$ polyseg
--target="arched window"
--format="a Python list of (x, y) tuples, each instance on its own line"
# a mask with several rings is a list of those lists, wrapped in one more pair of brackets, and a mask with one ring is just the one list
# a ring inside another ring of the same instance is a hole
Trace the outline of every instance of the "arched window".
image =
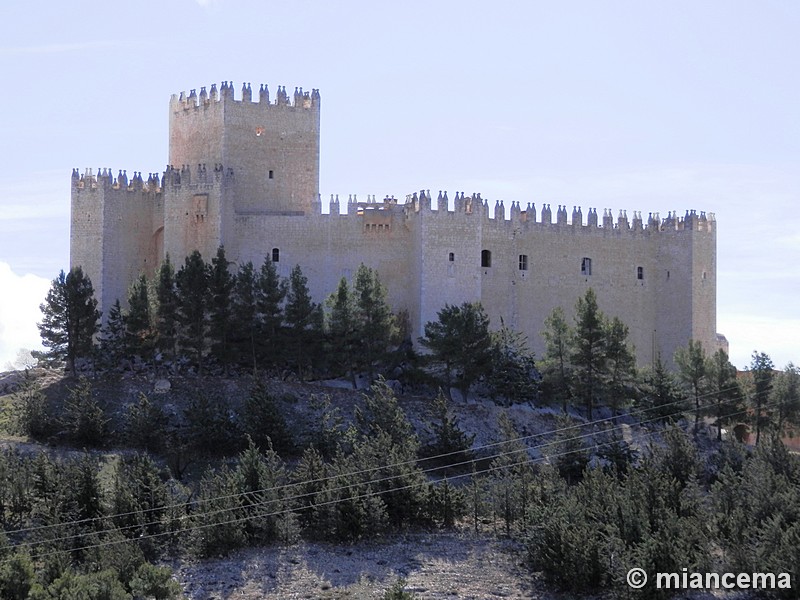
[(454, 262), (454, 258), (455, 256), (453, 252), (450, 252), (448, 257), (448, 261), (450, 262)]
[(273, 248), (272, 251), (272, 262), (279, 262), (280, 258), (280, 250), (277, 248)]
[(491, 267), (491, 251), (487, 250), (482, 250), (481, 255), (481, 267)]

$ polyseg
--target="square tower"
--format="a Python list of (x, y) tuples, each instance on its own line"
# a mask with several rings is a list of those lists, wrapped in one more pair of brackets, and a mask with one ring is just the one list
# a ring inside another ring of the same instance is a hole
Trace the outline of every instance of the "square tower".
[(232, 84), (223, 82), (218, 92), (215, 84), (208, 92), (202, 87), (199, 96), (193, 89), (189, 95), (171, 96), (169, 121), (169, 164), (179, 169), (185, 165), (193, 169), (203, 164), (210, 171), (221, 165), (226, 171), (233, 169), (232, 191), (233, 212), (239, 214), (303, 214), (310, 211), (319, 194), (319, 146), (320, 100), (317, 89), (309, 93), (296, 88), (292, 100), (283, 88), (279, 88), (275, 102), (271, 104), (267, 87), (262, 84), (257, 101), (253, 101), (250, 84), (243, 85), (241, 101), (235, 100)]

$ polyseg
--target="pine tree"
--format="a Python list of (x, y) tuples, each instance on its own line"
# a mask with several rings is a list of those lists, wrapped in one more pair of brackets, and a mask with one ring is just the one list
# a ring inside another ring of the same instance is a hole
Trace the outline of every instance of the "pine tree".
[(753, 420), (756, 428), (756, 437), (755, 444), (758, 445), (760, 441), (761, 432), (764, 427), (769, 421), (769, 411), (765, 410), (764, 405), (767, 403), (772, 386), (773, 372), (774, 366), (772, 360), (767, 354), (754, 351), (751, 360), (750, 370), (753, 385), (751, 400), (754, 410)]
[(556, 421), (556, 434), (552, 451), (552, 459), (560, 475), (570, 484), (578, 482), (582, 477), (590, 458), (585, 439), (585, 427), (578, 425), (567, 415), (562, 415)]
[(213, 356), (226, 368), (232, 360), (232, 328), (233, 323), (232, 310), (232, 296), (235, 283), (235, 279), (229, 272), (229, 262), (225, 255), (224, 246), (219, 246), (216, 256), (212, 260), (208, 283), (209, 291), (209, 325), (210, 349)]
[(177, 352), (177, 294), (175, 282), (175, 273), (168, 253), (159, 268), (156, 290), (157, 307), (156, 316), (157, 346), (166, 360), (175, 360)]
[(94, 394), (91, 383), (87, 378), (82, 376), (69, 391), (69, 398), (65, 403), (63, 419), (64, 425), (73, 441), (81, 445), (98, 446), (104, 441), (108, 433), (108, 425), (110, 420)]
[(84, 275), (81, 267), (75, 267), (66, 276), (62, 270), (58, 277), (53, 280), (45, 301), (40, 307), (44, 318), (38, 325), (43, 344), (47, 350), (41, 353), (36, 353), (36, 357), (49, 364), (65, 362), (72, 374), (76, 376), (76, 360), (92, 356), (93, 336), (97, 333), (100, 313), (96, 308), (97, 304), (90, 279)]
[(316, 512), (314, 508), (318, 501), (318, 496), (324, 488), (324, 479), (326, 471), (326, 465), (319, 451), (312, 446), (308, 446), (304, 451), (297, 465), (291, 475), (294, 484), (293, 495), (297, 498), (296, 503), (299, 519), (302, 526), (314, 531), (317, 519)]
[(42, 389), (41, 381), (32, 375), (30, 371), (25, 370), (22, 378), (12, 396), (13, 420), (15, 427), (15, 431), (36, 439), (42, 439), (51, 433), (56, 421), (50, 413), (48, 400)]
[(126, 318), (127, 344), (128, 352), (132, 355), (137, 355), (146, 360), (150, 357), (153, 348), (154, 336), (149, 294), (149, 288), (146, 276), (142, 274), (131, 286), (128, 297), (128, 303), (129, 309)]
[(785, 435), (787, 426), (795, 426), (800, 424), (800, 369), (791, 362), (775, 377), (770, 395), (770, 403), (774, 405), (774, 417), (776, 430), (779, 435)]
[(507, 327), (501, 320), (501, 328), (492, 334), (492, 354), (490, 371), (487, 377), (487, 382), (492, 398), (496, 400), (502, 398), (508, 404), (534, 400), (538, 388), (536, 379), (538, 375), (535, 366), (534, 355), (528, 346), (527, 339), (522, 334)]
[(192, 521), (194, 531), (192, 537), (193, 549), (200, 557), (207, 557), (223, 555), (244, 546), (247, 538), (245, 523), (241, 520), (243, 513), (239, 499), (241, 490), (239, 478), (225, 466), (217, 472), (209, 469), (203, 477), (200, 483), (196, 501), (196, 511)]
[(489, 319), (480, 303), (465, 303), (460, 306), (447, 305), (438, 312), (438, 320), (426, 323), (424, 329), (425, 336), (419, 339), (420, 344), (429, 349), (433, 360), (443, 366), (443, 379), (449, 396), (451, 385), (456, 385), (465, 401), (473, 384), (491, 369), (492, 341), (489, 329)]
[(252, 262), (248, 262), (240, 266), (235, 279), (235, 283), (232, 296), (231, 323), (232, 348), (234, 356), (234, 360), (240, 364), (252, 364), (254, 377), (257, 373), (257, 365), (256, 340), (258, 323), (257, 314), (258, 283)]
[(294, 446), (293, 441), (285, 420), (276, 400), (266, 387), (263, 382), (259, 380), (253, 385), (248, 396), (245, 401), (241, 420), (244, 433), (249, 435), (254, 444), (261, 448), (273, 448), (280, 453), (287, 453), (292, 451)]
[(161, 478), (161, 474), (158, 467), (147, 454), (135, 454), (120, 459), (115, 465), (111, 506), (112, 520), (115, 526), (121, 529), (124, 536), (128, 538), (157, 535), (166, 529), (165, 517), (168, 500), (167, 488)]
[(177, 291), (177, 306), (178, 340), (182, 350), (191, 354), (198, 369), (198, 373), (202, 375), (203, 369), (203, 360), (206, 352), (208, 327), (208, 269), (199, 252), (195, 250), (185, 260), (185, 264), (178, 272), (175, 277)]
[(244, 522), (246, 535), (251, 543), (263, 543), (275, 540), (279, 536), (282, 517), (273, 513), (280, 513), (284, 508), (285, 486), (288, 480), (285, 464), (267, 441), (267, 445), (261, 449), (250, 439), (248, 446), (238, 457), (238, 464), (233, 473), (235, 483), (244, 515), (252, 518)]
[(614, 317), (606, 326), (606, 360), (607, 374), (606, 391), (609, 403), (612, 410), (612, 417), (616, 417), (618, 409), (628, 404), (634, 395), (635, 373), (635, 356), (627, 342), (629, 329), (618, 317)]
[(374, 370), (375, 362), (381, 360), (385, 357), (395, 329), (394, 318), (386, 298), (386, 291), (380, 280), (378, 273), (362, 263), (356, 273), (354, 286), (355, 316), (357, 324), (357, 330), (358, 350), (355, 355), (359, 367), (367, 371), (371, 382), (374, 377)]
[(645, 373), (643, 377), (643, 384), (642, 395), (639, 401), (639, 405), (645, 412), (641, 420), (677, 421), (682, 415), (682, 413), (687, 407), (684, 396), (677, 386), (674, 375), (665, 366), (659, 354), (654, 364)]
[(567, 409), (567, 404), (571, 396), (570, 383), (571, 375), (572, 333), (561, 307), (556, 307), (550, 315), (545, 319), (545, 328), (542, 334), (545, 340), (546, 348), (544, 358), (542, 362), (542, 386), (553, 398), (561, 403), (562, 410), (566, 415)]
[(475, 434), (469, 435), (460, 428), (456, 420), (450, 413), (447, 400), (444, 393), (440, 390), (434, 403), (434, 419), (430, 425), (434, 436), (434, 441), (427, 449), (426, 454), (432, 456), (446, 455), (445, 464), (462, 463), (469, 459), (471, 454), (470, 450), (475, 438)]
[(707, 391), (709, 395), (710, 412), (715, 419), (715, 424), (717, 428), (717, 440), (722, 441), (722, 428), (730, 422), (732, 418), (742, 418), (743, 393), (736, 378), (737, 370), (728, 360), (728, 355), (723, 349), (719, 349), (707, 361)]
[(695, 421), (694, 426), (695, 435), (699, 430), (699, 422), (702, 408), (703, 390), (706, 383), (707, 371), (707, 358), (701, 343), (690, 339), (687, 347), (677, 349), (674, 359), (678, 367), (680, 379), (689, 390), (694, 402)]
[(575, 327), (573, 332), (571, 362), (574, 368), (576, 394), (584, 403), (588, 419), (593, 420), (593, 409), (597, 398), (601, 395), (603, 379), (607, 369), (607, 340), (605, 324), (605, 319), (598, 307), (595, 292), (590, 287), (584, 296), (579, 298), (576, 304)]
[(129, 406), (126, 412), (125, 432), (128, 443), (134, 447), (146, 449), (151, 452), (159, 452), (164, 446), (168, 418), (165, 412), (142, 392), (139, 392), (138, 400)]
[(530, 501), (530, 486), (532, 479), (532, 472), (526, 446), (513, 424), (507, 413), (503, 412), (498, 419), (501, 443), (496, 449), (497, 457), (491, 462), (491, 476), (494, 482), (493, 491), (494, 503), (503, 519), (505, 525), (506, 535), (510, 535), (511, 529), (516, 521), (524, 516), (527, 511)]
[(260, 345), (259, 353), (268, 366), (275, 366), (283, 354), (286, 344), (283, 334), (284, 312), (282, 305), (287, 295), (287, 284), (278, 274), (274, 263), (267, 257), (260, 270), (257, 285), (257, 313), (256, 317), (257, 321), (258, 340)]
[(329, 310), (326, 321), (326, 330), (329, 342), (329, 349), (330, 359), (333, 363), (342, 367), (350, 377), (354, 390), (357, 386), (356, 376), (354, 366), (355, 362), (356, 346), (359, 333), (357, 327), (354, 302), (347, 280), (343, 277), (340, 281), (336, 292), (328, 298), (327, 303)]
[(99, 338), (100, 343), (99, 347), (100, 361), (109, 368), (115, 368), (119, 367), (120, 363), (127, 355), (127, 346), (125, 321), (121, 306), (120, 301), (116, 300), (109, 311), (106, 323), (102, 326)]
[(313, 363), (313, 358), (321, 337), (323, 318), (321, 306), (313, 302), (307, 284), (307, 280), (299, 266), (295, 266), (290, 275), (288, 290), (286, 296), (285, 319), (288, 330), (288, 337), (287, 342), (289, 358), (299, 377), (303, 379), (305, 373)]

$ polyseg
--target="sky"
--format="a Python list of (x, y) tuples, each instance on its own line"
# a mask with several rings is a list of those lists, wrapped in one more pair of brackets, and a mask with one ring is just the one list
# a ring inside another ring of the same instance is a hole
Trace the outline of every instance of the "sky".
[(134, 2), (7, 0), (0, 7), (0, 67), (6, 87), (0, 108), (0, 367), (13, 360), (19, 349), (38, 346), (37, 308), (58, 271), (69, 267), (70, 174), (74, 167), (162, 173), (167, 161), (169, 95), (233, 80), (238, 99), (242, 83), (269, 84), (273, 97), (278, 85), (321, 90), (321, 192), (324, 200), (332, 193), (402, 197), (420, 189), (476, 192), (493, 201), (590, 207), (658, 212), (696, 210), (716, 213), (718, 228), (718, 331), (728, 336), (732, 363), (743, 369), (754, 350), (768, 353), (778, 367), (799, 360), (800, 315), (796, 298), (800, 288), (800, 234), (797, 217), (800, 181), (800, 3), (792, 1), (642, 1), (485, 2), (434, 0), (401, 2), (218, 0), (138, 0)]

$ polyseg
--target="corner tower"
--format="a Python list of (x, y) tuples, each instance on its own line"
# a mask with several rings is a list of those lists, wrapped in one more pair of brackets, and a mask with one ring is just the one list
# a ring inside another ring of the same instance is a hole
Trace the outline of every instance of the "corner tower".
[(234, 214), (304, 214), (310, 211), (319, 194), (319, 146), (320, 98), (317, 90), (307, 93), (296, 87), (292, 98), (279, 86), (274, 103), (270, 101), (269, 91), (265, 85), (261, 86), (255, 100), (249, 83), (243, 86), (241, 100), (235, 101), (233, 83), (223, 82), (219, 90), (213, 84), (208, 92), (202, 87), (199, 96), (194, 89), (188, 95), (172, 96), (169, 111), (169, 163), (174, 168), (206, 166), (209, 170), (218, 166), (234, 170), (230, 200)]

